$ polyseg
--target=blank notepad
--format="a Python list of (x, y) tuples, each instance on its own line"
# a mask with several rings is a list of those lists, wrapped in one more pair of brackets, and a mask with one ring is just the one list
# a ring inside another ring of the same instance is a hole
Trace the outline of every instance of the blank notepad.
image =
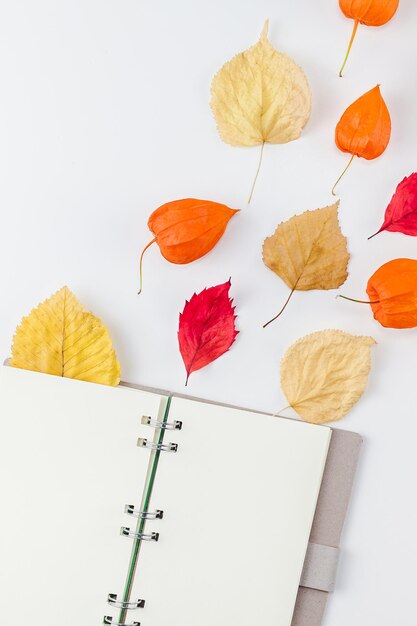
[(176, 452), (160, 451), (149, 504), (152, 510), (163, 509), (163, 518), (146, 521), (145, 534), (158, 533), (158, 541), (141, 541), (131, 599), (144, 598), (145, 607), (127, 613), (123, 623), (145, 626), (254, 626), (290, 626), (331, 434), (329, 428), (186, 399), (124, 387), (114, 388), (3, 367), (0, 371), (0, 408), (2, 432), (0, 439), (0, 470), (2, 479), (0, 583), (2, 591), (1, 614), (4, 622), (45, 626), (102, 623), (104, 614), (119, 622), (119, 612), (105, 604), (108, 593), (123, 595), (133, 545), (132, 539), (119, 536), (120, 526), (134, 526), (124, 513), (126, 503), (140, 507), (154, 457), (149, 449), (137, 446), (138, 437), (154, 443), (156, 430), (142, 423), (142, 415), (154, 420), (182, 421), (182, 430), (164, 431), (163, 443), (177, 443)]
[(185, 626), (228, 626), (235, 624), (241, 626), (290, 626), (306, 550), (330, 440), (330, 428), (174, 397), (170, 409), (170, 420), (181, 419), (185, 425), (175, 436), (179, 452), (161, 457), (153, 495), (155, 505), (163, 507), (166, 512), (161, 523), (159, 543), (143, 545), (137, 576), (137, 592), (148, 599), (141, 617), (142, 625), (163, 626), (170, 624)]

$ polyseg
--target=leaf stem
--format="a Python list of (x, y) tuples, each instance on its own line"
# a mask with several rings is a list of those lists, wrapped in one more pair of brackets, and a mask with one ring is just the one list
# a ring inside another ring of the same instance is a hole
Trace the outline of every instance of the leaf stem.
[(333, 196), (336, 196), (335, 190), (338, 184), (350, 166), (354, 158), (355, 154), (352, 154), (352, 155), (347, 165), (335, 183), (333, 187), (331, 192)]
[(280, 417), (285, 418), (286, 416), (280, 414), (284, 411), (290, 408), (292, 408), (291, 405), (288, 405), (282, 408), (277, 412), (272, 414), (273, 417)]
[(142, 275), (143, 257), (146, 250), (156, 241), (155, 237), (154, 239), (147, 244), (143, 250), (140, 257), (140, 284), (138, 292), (138, 295), (140, 295), (142, 291), (142, 287), (143, 281)]
[(376, 301), (367, 301), (350, 298), (339, 294), (339, 295), (335, 296), (338, 298), (342, 298), (349, 301), (358, 303), (369, 304), (375, 304), (380, 303), (380, 300)]
[(250, 204), (251, 202), (255, 187), (260, 170), (262, 162), (264, 149), (265, 141), (262, 143), (259, 161), (257, 169), (250, 193), (247, 203)]
[(295, 290), (297, 285), (295, 285), (292, 289), (288, 297), (283, 306), (276, 316), (271, 319), (266, 323), (262, 327), (265, 328), (274, 321), (282, 314), (289, 302)]
[(349, 56), (350, 51), (356, 34), (359, 23), (359, 19), (356, 19), (354, 23), (353, 31), (351, 36), (346, 54), (343, 63), (339, 72), (339, 77), (342, 77), (343, 71), (344, 69)]
[(380, 230), (374, 233), (374, 234), (369, 237), (368, 238), (369, 241), (371, 239), (381, 232), (383, 231)]

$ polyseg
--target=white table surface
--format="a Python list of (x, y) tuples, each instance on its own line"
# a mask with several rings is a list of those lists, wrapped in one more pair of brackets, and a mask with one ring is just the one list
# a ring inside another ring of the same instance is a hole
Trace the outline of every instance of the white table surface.
[[(360, 28), (343, 80), (337, 77), (353, 24), (342, 16), (336, 0), (220, 0), (202, 1), (18, 0), (2, 4), (0, 24), (0, 265), (1, 269), (0, 354), (8, 356), (15, 326), (31, 308), (66, 283), (86, 306), (102, 318), (110, 329), (122, 367), (124, 380), (184, 392), (184, 369), (177, 345), (178, 313), (192, 293), (232, 278), (240, 334), (231, 351), (209, 367), (191, 376), (188, 393), (272, 412), (287, 404), (279, 386), (279, 361), (287, 347), (299, 337), (319, 329), (338, 328), (376, 338), (370, 383), (362, 399), (338, 426), (363, 433), (365, 444), (352, 504), (345, 529), (337, 589), (329, 603), (324, 625), (411, 626), (416, 552), (415, 482), (417, 473), (416, 418), (417, 330), (387, 330), (373, 320), (369, 307), (335, 299), (336, 291), (297, 292), (281, 319), (263, 331), (261, 325), (277, 311), (289, 293), (287, 287), (261, 262), (261, 243), (279, 223), (297, 213), (331, 203), (330, 188), (348, 160), (333, 144), (334, 126), (348, 104), (379, 82), (392, 116), (392, 139), (384, 156), (372, 162), (357, 160), (340, 186), (340, 219), (351, 253), (348, 279), (341, 292), (364, 298), (367, 279), (384, 261), (401, 256), (417, 258), (417, 240), (400, 234), (384, 233), (368, 242), (366, 238), (380, 227), (386, 206), (398, 182), (416, 168), (417, 115), (417, 8), (412, 0), (402, 0), (395, 19), (383, 28)], [(293, 57), (306, 71), (313, 93), (312, 117), (301, 139), (285, 146), (266, 146), (263, 166), (251, 206), (245, 204), (259, 155), (258, 149), (231, 148), (219, 140), (208, 104), (211, 77), (227, 59), (256, 42), (266, 17), (271, 19), (270, 34), (273, 44)], [(165, 201), (190, 196), (220, 201), (243, 211), (231, 221), (222, 242), (206, 257), (185, 267), (168, 264), (155, 246), (145, 256), (144, 293), (137, 298), (139, 251), (151, 238), (146, 225), (148, 215)]]

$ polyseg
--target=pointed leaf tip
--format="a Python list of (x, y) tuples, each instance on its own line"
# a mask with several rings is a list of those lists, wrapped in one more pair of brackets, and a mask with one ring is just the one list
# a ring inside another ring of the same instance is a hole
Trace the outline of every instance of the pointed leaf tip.
[(266, 19), (264, 23), (262, 31), (261, 30), (260, 40), (263, 41), (268, 39), (269, 23), (269, 19)]

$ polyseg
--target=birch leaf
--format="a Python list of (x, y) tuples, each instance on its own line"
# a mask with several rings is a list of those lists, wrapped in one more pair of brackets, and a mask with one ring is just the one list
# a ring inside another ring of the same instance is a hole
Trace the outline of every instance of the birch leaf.
[(310, 116), (311, 106), (311, 92), (304, 72), (293, 60), (283, 53), (275, 50), (268, 39), (268, 21), (266, 21), (260, 39), (257, 44), (228, 61), (213, 78), (211, 89), (211, 106), (221, 139), (226, 143), (235, 146), (251, 146), (262, 145), (262, 150), (265, 143), (282, 144), (297, 139), (300, 135)]
[(341, 419), (349, 411), (362, 395), (366, 387), (371, 364), (370, 347), (377, 342), (370, 336), (354, 336), (339, 330), (323, 330), (308, 335), (298, 340), (288, 349), (281, 362), (281, 386), (289, 404), (305, 421), (318, 424)]
[(349, 257), (346, 237), (342, 234), (338, 220), (338, 213), (339, 201), (332, 205), (297, 215), (279, 225), (273, 235), (265, 240), (263, 246), (263, 262), (285, 282), (291, 290), (289, 297), (279, 313), (263, 327), (265, 327), (282, 313), (295, 290), (330, 289), (335, 289), (344, 283), (348, 275), (347, 268)]
[(63, 287), (50, 298), (42, 303), (23, 319), (15, 334), (12, 347), (11, 365), (15, 367), (60, 376), (115, 386), (120, 382), (120, 365), (114, 352), (108, 331), (99, 319), (85, 310), (75, 296), (67, 287)]

